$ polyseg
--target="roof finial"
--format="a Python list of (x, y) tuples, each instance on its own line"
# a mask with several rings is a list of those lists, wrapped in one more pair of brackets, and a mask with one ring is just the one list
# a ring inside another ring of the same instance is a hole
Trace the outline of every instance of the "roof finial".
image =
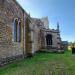
[(29, 18), (30, 16), (30, 11), (29, 13)]
[(57, 29), (59, 32), (59, 22), (57, 20)]

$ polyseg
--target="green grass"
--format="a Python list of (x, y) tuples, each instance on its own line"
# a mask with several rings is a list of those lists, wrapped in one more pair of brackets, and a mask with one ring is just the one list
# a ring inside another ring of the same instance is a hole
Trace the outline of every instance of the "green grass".
[[(24, 59), (25, 60), (21, 60), (17, 62), (15, 62), (13, 63), (8, 65), (1, 68), (0, 69), (0, 75), (52, 75), (51, 73), (53, 73), (53, 75), (70, 75), (75, 75), (75, 55), (72, 55), (71, 51), (69, 51), (63, 54), (57, 54), (53, 53), (55, 54), (51, 53), (53, 54), (49, 53), (39, 53), (34, 56), (35, 57)], [(69, 74), (66, 74), (67, 73)]]

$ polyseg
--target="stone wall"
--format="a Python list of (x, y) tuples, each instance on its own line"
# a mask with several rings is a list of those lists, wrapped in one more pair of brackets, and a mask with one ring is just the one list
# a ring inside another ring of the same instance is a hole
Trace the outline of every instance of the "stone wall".
[[(24, 26), (23, 17), (23, 9), (21, 9), (21, 8), (17, 3), (15, 0), (0, 0), (0, 59), (10, 57), (19, 56), (17, 55), (22, 55), (23, 53), (23, 35), (24, 37), (23, 32), (23, 24)], [(15, 18), (20, 18), (21, 20), (21, 42), (15, 42), (11, 40), (15, 39), (13, 37), (13, 23)]]
[[(42, 46), (42, 40), (44, 41), (42, 38), (41, 40), (42, 36), (41, 34), (42, 34), (41, 28), (42, 30), (42, 24), (40, 20), (36, 18), (33, 18), (31, 24), (32, 36), (32, 52), (34, 53), (39, 50), (41, 50)], [(38, 23), (38, 21), (39, 21), (39, 22)]]

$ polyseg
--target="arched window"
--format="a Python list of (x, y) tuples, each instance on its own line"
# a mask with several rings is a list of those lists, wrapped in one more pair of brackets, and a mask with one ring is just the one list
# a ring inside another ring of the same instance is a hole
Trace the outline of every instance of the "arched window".
[(14, 26), (13, 24), (14, 28), (14, 42), (17, 42), (17, 31), (18, 19), (14, 19)]
[(18, 36), (16, 37), (18, 37), (17, 41), (20, 42), (21, 42), (21, 22), (19, 18), (18, 23), (18, 34), (17, 32)]
[(14, 27), (13, 31), (14, 35), (14, 42), (21, 42), (21, 20), (19, 18), (15, 18), (17, 19), (14, 19)]

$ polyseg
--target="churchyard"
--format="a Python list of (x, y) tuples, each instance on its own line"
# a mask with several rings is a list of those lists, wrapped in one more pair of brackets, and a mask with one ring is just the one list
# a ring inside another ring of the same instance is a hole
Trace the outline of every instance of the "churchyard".
[(34, 56), (30, 58), (26, 58), (22, 60), (16, 61), (12, 63), (0, 68), (0, 75), (75, 75), (75, 55), (71, 53), (73, 52), (70, 51), (66, 51), (66, 52), (62, 54), (58, 53), (43, 53), (45, 52), (41, 53), (38, 53)]

